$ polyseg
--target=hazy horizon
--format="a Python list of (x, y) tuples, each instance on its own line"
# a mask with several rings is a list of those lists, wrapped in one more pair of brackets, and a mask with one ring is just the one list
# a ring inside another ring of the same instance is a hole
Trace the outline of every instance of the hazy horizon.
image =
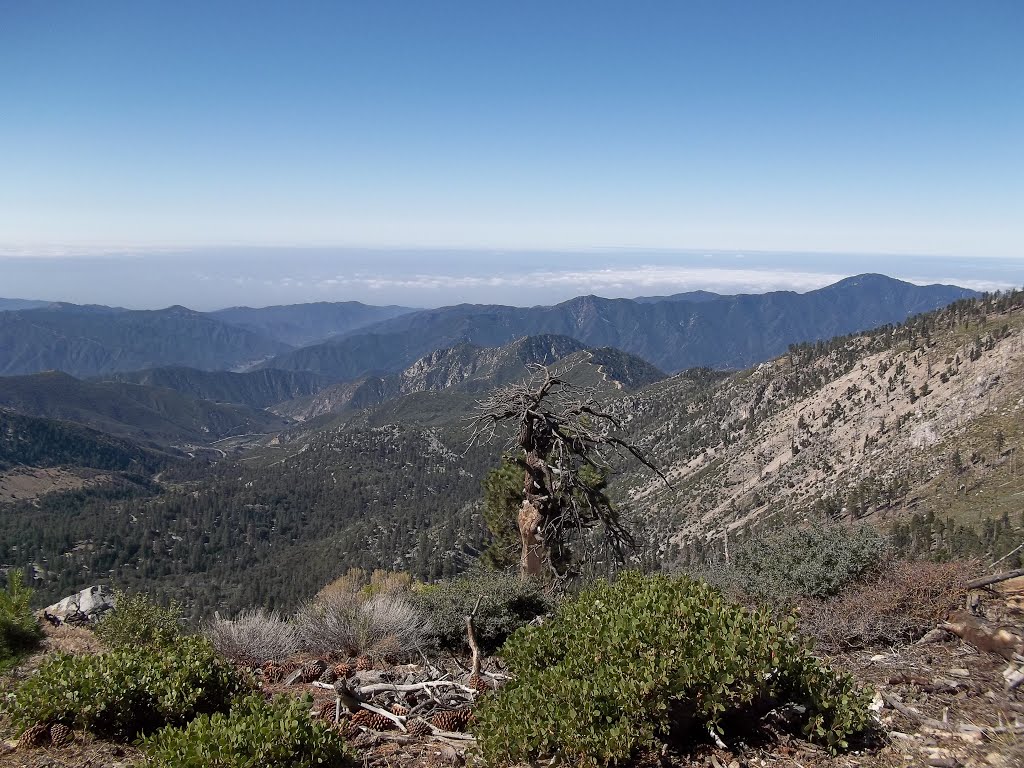
[(377, 305), (395, 304), (422, 308), (468, 303), (526, 306), (557, 303), (579, 295), (594, 294), (611, 298), (629, 298), (703, 290), (727, 294), (791, 290), (804, 293), (856, 274), (877, 273), (919, 284), (946, 283), (983, 291), (1019, 287), (1024, 283), (1024, 259), (821, 254), (672, 252), (605, 249), (580, 252), (491, 250), (239, 248), (48, 257), (0, 256), (1, 297), (151, 309), (180, 305), (203, 311), (243, 305), (255, 307), (323, 301), (357, 301)]

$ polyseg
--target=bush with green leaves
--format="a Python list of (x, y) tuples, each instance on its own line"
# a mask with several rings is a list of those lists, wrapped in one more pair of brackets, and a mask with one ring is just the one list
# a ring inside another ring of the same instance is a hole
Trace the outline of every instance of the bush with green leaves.
[(5, 707), (14, 726), (20, 730), (37, 723), (58, 723), (124, 742), (167, 725), (184, 725), (200, 714), (226, 711), (234, 698), (250, 690), (247, 680), (217, 655), (209, 641), (200, 637), (182, 637), (173, 645), (162, 648), (144, 647), (120, 647), (103, 654), (77, 656), (60, 653), (48, 656), (36, 673), (17, 688)]
[(456, 579), (436, 583), (425, 588), (415, 594), (416, 605), (430, 618), (433, 629), (433, 641), (436, 646), (448, 650), (463, 650), (466, 642), (465, 616), (477, 608), (474, 621), (478, 641), (484, 653), (494, 653), (515, 630), (551, 610), (552, 602), (535, 582), (523, 580), (513, 573), (476, 568)]
[(7, 575), (7, 585), (5, 590), (0, 591), (0, 668), (15, 661), (20, 655), (36, 646), (42, 635), (39, 623), (32, 611), (30, 605), (33, 591), (24, 584), (24, 572), (18, 569), (12, 569)]
[(118, 590), (114, 592), (116, 608), (101, 620), (94, 631), (110, 648), (136, 648), (140, 647), (163, 648), (176, 644), (183, 637), (181, 605), (174, 600), (165, 606), (158, 604), (142, 593), (131, 594)]
[(236, 701), (229, 714), (219, 713), (197, 717), (185, 728), (165, 728), (144, 740), (141, 745), (152, 768), (303, 768), (341, 766), (349, 764), (350, 760), (343, 737), (325, 722), (314, 720), (309, 716), (310, 702), (289, 697), (268, 702), (260, 695), (250, 695)]
[(730, 566), (717, 568), (697, 574), (724, 590), (728, 594), (741, 594), (763, 604), (788, 607), (801, 597), (822, 598), (834, 596), (847, 585), (860, 581), (877, 572), (888, 559), (890, 549), (885, 537), (868, 525), (848, 526), (833, 522), (817, 521), (805, 528), (792, 526), (752, 536), (737, 547)]
[(668, 738), (688, 740), (707, 738), (711, 728), (721, 730), (726, 716), (742, 715), (767, 701), (792, 702), (806, 707), (805, 733), (836, 751), (846, 747), (851, 736), (870, 727), (869, 695), (855, 686), (850, 676), (828, 670), (812, 657), (795, 634), (793, 619), (777, 622), (765, 612), (729, 604), (713, 587), (684, 577), (646, 576), (627, 572), (616, 584), (600, 583), (560, 606), (554, 618), (540, 626), (521, 629), (505, 644), (502, 652), (515, 677), (495, 696), (486, 698), (478, 710), (476, 731), (483, 754), (489, 762), (527, 762), (556, 755), (578, 765), (601, 765), (623, 760)]

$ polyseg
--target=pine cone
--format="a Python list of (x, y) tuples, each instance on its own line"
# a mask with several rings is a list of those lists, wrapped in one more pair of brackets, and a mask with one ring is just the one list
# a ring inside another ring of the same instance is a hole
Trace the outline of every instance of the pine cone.
[(417, 718), (407, 724), (407, 730), (409, 734), (417, 737), (431, 735), (432, 731), (429, 724), (421, 718)]
[(311, 710), (311, 717), (315, 719), (323, 719), (333, 721), (336, 708), (335, 704), (332, 702), (325, 702), (315, 706)]
[(368, 711), (369, 710), (360, 709), (351, 716), (349, 720), (352, 726), (363, 726), (368, 727), (370, 719), (374, 714)]
[(400, 716), (405, 716), (409, 714), (409, 708), (404, 706), (400, 704), (395, 704), (390, 707), (390, 711), (394, 714)]
[(74, 733), (69, 727), (61, 723), (57, 723), (50, 727), (49, 732), (51, 744), (56, 747), (62, 747), (74, 742)]
[(318, 659), (307, 662), (303, 667), (302, 672), (302, 681), (309, 683), (315, 681), (326, 671), (327, 667), (326, 663)]
[(372, 661), (369, 656), (364, 655), (359, 657), (356, 662), (356, 671), (368, 671), (373, 670), (374, 666)]
[(486, 693), (490, 691), (491, 687), (482, 675), (472, 674), (469, 679), (468, 684), (470, 688), (472, 688), (479, 693)]
[(284, 676), (284, 668), (279, 664), (272, 661), (268, 661), (259, 667), (264, 680), (272, 683), (280, 682)]
[(333, 668), (338, 678), (343, 679), (349, 677), (353, 671), (352, 665), (347, 663), (339, 663)]
[(338, 675), (334, 668), (328, 666), (320, 676), (318, 681), (329, 684), (333, 684), (338, 679)]
[(26, 729), (18, 740), (18, 747), (25, 748), (39, 747), (49, 738), (50, 726), (45, 723), (38, 723)]
[(471, 709), (448, 711), (439, 713), (431, 719), (431, 724), (442, 730), (451, 731), (463, 731), (470, 722), (471, 714)]
[(346, 740), (350, 740), (363, 733), (357, 724), (353, 723), (351, 718), (346, 719), (342, 719), (336, 726)]
[(385, 731), (394, 729), (396, 727), (394, 722), (383, 715), (362, 709), (353, 715), (350, 721), (352, 725), (365, 727), (377, 731)]

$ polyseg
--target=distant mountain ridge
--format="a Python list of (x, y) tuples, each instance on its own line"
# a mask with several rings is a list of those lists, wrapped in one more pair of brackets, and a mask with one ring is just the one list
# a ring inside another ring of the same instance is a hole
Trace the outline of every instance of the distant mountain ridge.
[[(702, 291), (631, 300), (581, 296), (554, 306), (520, 307), (469, 304), (415, 311), (402, 307), (374, 307), (356, 302), (324, 303), (251, 309), (243, 306), (206, 314), (178, 306), (155, 311), (55, 303), (28, 309), (0, 310), (0, 375), (22, 375), (57, 369), (83, 378), (151, 368), (184, 367), (207, 371), (278, 370), (317, 374), (337, 382), (400, 372), (428, 353), (465, 343), (494, 349), (526, 336), (557, 335), (576, 339), (589, 349), (612, 347), (644, 359), (668, 373), (696, 366), (737, 369), (766, 360), (784, 351), (789, 344), (828, 338), (903, 320), (909, 316), (978, 294), (956, 286), (919, 286), (878, 275), (860, 275), (803, 295), (785, 291), (762, 294), (723, 296)], [(327, 336), (329, 340), (296, 348), (300, 344)]]
[(453, 347), (462, 342), (495, 348), (523, 336), (554, 334), (575, 338), (588, 347), (613, 347), (642, 358), (669, 373), (693, 367), (742, 368), (781, 354), (792, 343), (825, 339), (901, 321), (917, 313), (937, 309), (959, 299), (978, 296), (976, 292), (954, 286), (919, 286), (879, 275), (859, 275), (821, 289), (802, 294), (786, 291), (759, 294), (694, 298), (641, 301), (582, 296), (554, 306), (524, 308), (494, 305), (460, 305), (420, 311), (378, 323), (339, 339), (285, 353), (261, 365), (286, 370), (309, 370), (341, 380), (352, 380), (372, 372), (397, 372), (432, 350)]
[(412, 311), (408, 308), (393, 306), (377, 307), (356, 302), (320, 303), (259, 308), (237, 307), (204, 314), (178, 305), (158, 310), (132, 310), (116, 307), (10, 299), (0, 299), (0, 375), (22, 375), (57, 369), (75, 376), (90, 377), (157, 367), (187, 367), (210, 371), (243, 369), (293, 348), (316, 342)]
[(16, 311), (44, 307), (48, 305), (48, 302), (37, 300), (32, 300), (12, 298), (0, 298), (0, 311)]
[(207, 313), (212, 317), (235, 326), (243, 328), (295, 347), (305, 346), (385, 320), (415, 311), (410, 308), (398, 306), (374, 306), (355, 301), (342, 302), (320, 302), (305, 304), (270, 306), (261, 308), (233, 307)]

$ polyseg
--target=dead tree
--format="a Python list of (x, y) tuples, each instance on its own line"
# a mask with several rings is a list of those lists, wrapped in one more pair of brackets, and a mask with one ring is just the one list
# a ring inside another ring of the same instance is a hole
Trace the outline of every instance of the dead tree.
[(473, 420), (473, 442), (493, 440), (504, 423), (515, 429), (507, 444), (523, 471), (523, 498), (516, 521), (521, 541), (520, 574), (524, 577), (541, 575), (550, 567), (558, 578), (564, 576), (571, 541), (599, 524), (614, 555), (622, 561), (635, 542), (604, 491), (612, 454), (624, 459), (627, 453), (667, 482), (664, 476), (638, 448), (613, 434), (623, 428), (617, 417), (600, 409), (592, 390), (581, 388), (552, 373), (546, 366), (534, 365), (532, 380), (507, 387), (479, 402)]

